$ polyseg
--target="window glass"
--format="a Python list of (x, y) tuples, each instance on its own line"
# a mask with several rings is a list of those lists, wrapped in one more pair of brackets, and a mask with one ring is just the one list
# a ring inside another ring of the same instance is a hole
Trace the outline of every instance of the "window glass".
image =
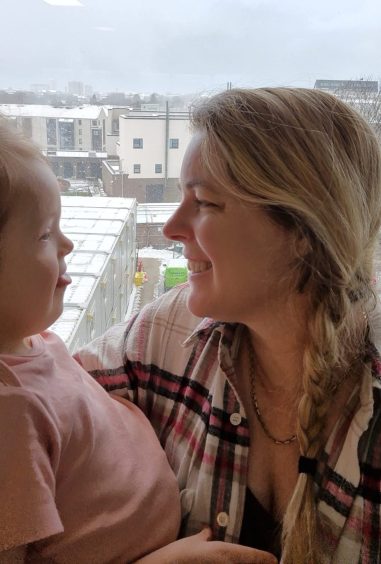
[(141, 138), (134, 138), (133, 141), (133, 148), (136, 149), (142, 149), (143, 147), (143, 139)]
[(139, 164), (134, 164), (133, 166), (133, 170), (134, 174), (140, 174), (141, 170), (141, 165)]
[(57, 130), (56, 119), (47, 119), (46, 121), (47, 135), (47, 144), (51, 146), (51, 145), (56, 146), (57, 144)]
[(179, 147), (179, 139), (177, 138), (173, 138), (169, 139), (169, 148), (172, 149), (178, 149)]
[(155, 164), (155, 173), (162, 173), (162, 164)]
[(74, 150), (74, 125), (73, 120), (59, 120), (59, 148), (62, 150)]

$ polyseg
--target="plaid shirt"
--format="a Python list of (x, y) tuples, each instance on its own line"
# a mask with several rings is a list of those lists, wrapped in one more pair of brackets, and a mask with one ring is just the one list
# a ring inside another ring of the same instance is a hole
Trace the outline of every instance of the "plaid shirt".
[[(181, 493), (183, 516), (183, 535), (195, 534), (206, 522), (211, 525), (216, 539), (238, 542), (241, 528), (245, 498), (249, 443), (249, 429), (244, 409), (232, 384), (234, 380), (234, 365), (242, 329), (242, 325), (221, 323), (208, 319), (200, 320), (189, 313), (186, 306), (187, 285), (173, 290), (147, 306), (127, 324), (119, 324), (77, 353), (76, 357), (103, 387), (130, 399), (144, 411), (154, 427), (178, 480)], [(324, 545), (325, 561), (340, 564), (373, 564), (381, 562), (381, 365), (377, 351), (373, 348), (368, 372), (357, 390), (353, 393), (320, 458), (316, 480), (316, 499), (325, 533)]]

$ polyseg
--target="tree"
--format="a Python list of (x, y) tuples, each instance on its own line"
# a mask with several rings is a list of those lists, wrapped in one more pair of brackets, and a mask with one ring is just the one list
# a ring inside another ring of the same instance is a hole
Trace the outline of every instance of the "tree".
[(373, 128), (380, 140), (381, 140), (381, 91), (377, 88), (371, 89), (369, 83), (371, 79), (363, 80), (352, 81), (357, 86), (351, 90), (350, 83), (348, 88), (337, 89), (334, 93), (336, 96), (359, 112)]

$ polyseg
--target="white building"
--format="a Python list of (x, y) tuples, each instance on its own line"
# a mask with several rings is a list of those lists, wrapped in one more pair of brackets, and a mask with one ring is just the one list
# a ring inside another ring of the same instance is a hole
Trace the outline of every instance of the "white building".
[(41, 148), (44, 154), (49, 157), (54, 171), (57, 175), (68, 179), (75, 178), (81, 179), (101, 177), (101, 161), (107, 158), (106, 145), (106, 138), (108, 111), (102, 107), (91, 105), (86, 105), (78, 107), (56, 107), (45, 105), (34, 105), (0, 104), (0, 114), (8, 118)]
[(117, 150), (121, 166), (117, 169), (114, 161), (110, 166), (104, 162), (103, 171), (103, 179), (105, 190), (108, 195), (134, 197), (139, 203), (150, 202), (164, 202), (179, 201), (177, 186), (183, 156), (191, 136), (189, 126), (189, 112), (152, 112), (130, 111), (121, 115), (119, 121), (119, 143)]
[(133, 283), (136, 266), (136, 201), (128, 199), (96, 197), (92, 198), (72, 197), (63, 197), (61, 227), (63, 231), (74, 243), (74, 251), (66, 259), (68, 271), (72, 278), (72, 283), (65, 292), (63, 313), (51, 328), (58, 333), (65, 342), (71, 352), (105, 332), (110, 326), (123, 320), (133, 298)]

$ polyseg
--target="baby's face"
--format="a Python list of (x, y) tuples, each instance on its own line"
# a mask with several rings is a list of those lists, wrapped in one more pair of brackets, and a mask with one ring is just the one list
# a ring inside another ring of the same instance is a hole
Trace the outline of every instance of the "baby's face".
[(59, 226), (61, 210), (60, 195), (56, 178), (46, 163), (36, 160), (30, 160), (27, 189), (20, 191), (10, 210), (9, 218), (1, 233), (0, 272), (0, 316), (1, 320), (0, 335), (1, 349), (17, 350), (22, 349), (25, 338), (48, 328), (62, 313), (64, 292), (71, 280), (66, 273), (65, 256), (72, 251), (73, 243), (62, 234)]

